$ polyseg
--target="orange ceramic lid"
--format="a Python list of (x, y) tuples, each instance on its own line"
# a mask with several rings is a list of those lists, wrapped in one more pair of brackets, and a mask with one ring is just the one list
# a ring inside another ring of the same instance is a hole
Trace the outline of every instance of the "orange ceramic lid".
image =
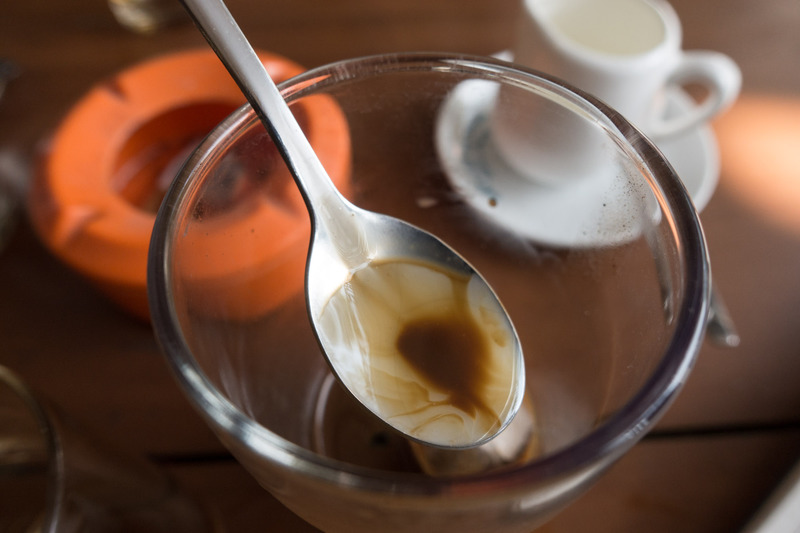
[[(146, 265), (150, 237), (161, 196), (190, 152), (215, 125), (244, 103), (244, 97), (212, 50), (203, 49), (176, 53), (141, 63), (92, 88), (71, 110), (57, 129), (30, 194), (29, 209), (34, 227), (45, 245), (59, 258), (99, 286), (110, 298), (138, 317), (149, 318), (146, 291)], [(303, 209), (285, 210), (263, 201), (260, 209), (249, 209), (238, 222), (229, 218), (227, 223), (244, 227), (253, 222), (280, 229), (280, 245), (262, 246), (263, 252), (257, 257), (221, 259), (197, 266), (199, 284), (213, 299), (215, 287), (224, 292), (231, 313), (245, 316), (264, 311), (302, 286), (302, 259), (281, 257), (283, 253), (303, 254), (308, 242), (308, 218)], [(345, 120), (333, 100), (312, 98), (301, 104), (308, 137), (337, 185), (342, 185), (349, 171), (349, 139)], [(235, 280), (275, 262), (291, 264), (289, 278), (278, 274), (259, 278), (259, 295), (252, 284), (247, 286), (246, 301), (236, 303)], [(274, 54), (258, 53), (276, 83), (303, 72), (301, 66)], [(294, 203), (300, 205), (299, 195), (293, 190)], [(275, 232), (260, 233), (261, 240)], [(293, 273), (299, 263), (299, 276)]]

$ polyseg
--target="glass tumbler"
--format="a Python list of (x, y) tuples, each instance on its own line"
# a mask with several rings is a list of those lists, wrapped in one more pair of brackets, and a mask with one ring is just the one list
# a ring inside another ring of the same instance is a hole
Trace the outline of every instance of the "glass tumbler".
[[(334, 381), (306, 316), (303, 277), (311, 224), (303, 202), (267, 133), (246, 105), (218, 125), (189, 159), (168, 192), (157, 217), (149, 257), (148, 286), (155, 333), (181, 387), (224, 444), (262, 486), (302, 518), (324, 531), (370, 532), (435, 531), (531, 531), (572, 500), (651, 428), (681, 388), (698, 353), (708, 312), (709, 270), (704, 240), (695, 209), (670, 165), (649, 141), (610, 107), (543, 74), (489, 58), (428, 54), (401, 54), (354, 59), (314, 69), (282, 84), (281, 89), (338, 188), (356, 205), (402, 218), (433, 233), (462, 253), (492, 285), (516, 326), (525, 352), (527, 387), (520, 432), (503, 432), (494, 447), (453, 453), (409, 443), (363, 411)], [(508, 149), (525, 151), (532, 163), (522, 170), (505, 159)], [(309, 120), (319, 112), (326, 120)]]
[(12, 533), (100, 533), (112, 531), (135, 533), (221, 533), (223, 529), (214, 512), (184, 492), (163, 472), (147, 460), (131, 454), (90, 434), (50, 403), (42, 400), (15, 374), (6, 367), (0, 366), (0, 531)]

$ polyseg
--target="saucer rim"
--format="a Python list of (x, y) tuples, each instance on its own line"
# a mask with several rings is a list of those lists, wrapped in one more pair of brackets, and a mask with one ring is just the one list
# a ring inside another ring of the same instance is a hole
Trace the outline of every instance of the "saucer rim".
[[(686, 190), (697, 212), (701, 211), (712, 197), (718, 183), (719, 171), (719, 158), (717, 144), (710, 125), (704, 124), (686, 132), (657, 141), (647, 137), (662, 154)], [(469, 108), (458, 103), (476, 97), (463, 90), (463, 85), (454, 89), (443, 105), (436, 127), (435, 138), (440, 160), (449, 182), (457, 189), (466, 186), (478, 192), (474, 184), (468, 185), (473, 179), (457, 176), (466, 172), (474, 177), (475, 172), (469, 171), (469, 166), (462, 161), (454, 160), (464, 150), (452, 150), (453, 145), (463, 146), (468, 143), (468, 130), (458, 125), (465, 121), (464, 110)], [(467, 194), (463, 194), (465, 203), (497, 224), (511, 231), (516, 231), (541, 244), (559, 247), (585, 247), (614, 245), (631, 239), (630, 232), (602, 232), (590, 235), (573, 231), (559, 232), (552, 224), (534, 228), (528, 227), (521, 231), (512, 224), (489, 213), (481, 202), (487, 198), (472, 198)], [(667, 92), (667, 104), (682, 109), (693, 104), (691, 96), (682, 89), (676, 87)], [(487, 102), (477, 101), (478, 110), (468, 114), (468, 120), (471, 124), (480, 119), (481, 110), (487, 107)], [(575, 202), (553, 196), (549, 201), (556, 201), (565, 208), (576, 209)], [(492, 100), (496, 95), (491, 94), (482, 96), (482, 100)], [(687, 156), (686, 146), (693, 148), (694, 152)]]

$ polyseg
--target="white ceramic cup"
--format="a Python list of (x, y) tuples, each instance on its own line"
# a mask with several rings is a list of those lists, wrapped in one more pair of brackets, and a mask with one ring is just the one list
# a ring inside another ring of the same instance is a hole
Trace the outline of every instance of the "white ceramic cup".
[[(732, 103), (739, 94), (742, 73), (729, 57), (714, 51), (682, 51), (682, 30), (680, 20), (671, 5), (662, 0), (523, 0), (524, 12), (517, 42), (513, 52), (517, 63), (542, 70), (596, 96), (620, 112), (647, 135), (656, 139), (684, 132), (707, 121)], [(698, 84), (708, 90), (708, 95), (701, 103), (679, 116), (665, 118), (665, 88), (687, 84)]]
[[(682, 30), (680, 20), (671, 6), (663, 0), (523, 0), (523, 10), (516, 42), (512, 51), (514, 62), (550, 74), (604, 101), (654, 140), (680, 135), (706, 122), (730, 105), (738, 96), (741, 84), (741, 71), (730, 58), (717, 52), (682, 50)], [(492, 123), (498, 146), (515, 168), (526, 168), (536, 164), (535, 155), (517, 147), (517, 141), (525, 142), (526, 127), (535, 127), (533, 120), (526, 126), (520, 117), (535, 117), (536, 110), (518, 109), (499, 109)], [(687, 84), (698, 85), (708, 90), (706, 97), (680, 114), (665, 114), (669, 92)], [(569, 137), (569, 127), (565, 125), (565, 137)], [(572, 148), (580, 149), (579, 143)]]

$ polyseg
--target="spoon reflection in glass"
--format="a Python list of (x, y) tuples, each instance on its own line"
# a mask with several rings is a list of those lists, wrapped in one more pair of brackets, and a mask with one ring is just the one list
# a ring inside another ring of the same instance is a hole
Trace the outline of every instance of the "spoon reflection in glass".
[(292, 174), (309, 210), (313, 230), (306, 269), (306, 298), (310, 321), (334, 374), (359, 401), (385, 422), (415, 441), (446, 448), (469, 448), (488, 442), (508, 425), (522, 403), (525, 375), (520, 341), (506, 312), (485, 280), (458, 254), (434, 236), (397, 219), (358, 208), (339, 195), (285, 101), (222, 0), (183, 0), (183, 3), (264, 124)]

